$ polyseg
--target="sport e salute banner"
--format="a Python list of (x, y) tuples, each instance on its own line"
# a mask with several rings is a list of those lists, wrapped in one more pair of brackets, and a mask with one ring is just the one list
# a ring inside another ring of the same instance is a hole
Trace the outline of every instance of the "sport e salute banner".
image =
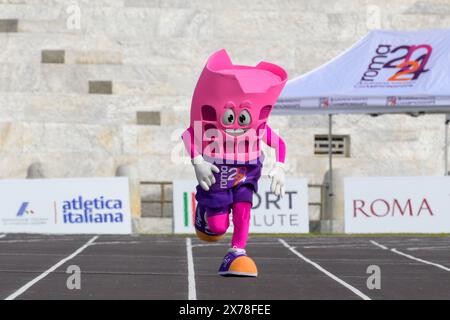
[(360, 178), (345, 178), (345, 232), (350, 233), (450, 233), (450, 178), (446, 177), (362, 177)]
[(274, 110), (277, 114), (290, 113), (374, 113), (428, 111), (429, 112), (450, 112), (450, 75), (448, 71), (450, 67), (450, 29), (443, 30), (403, 31), (373, 31), (346, 51), (329, 62), (313, 71), (289, 81), (282, 92)]
[(41, 233), (64, 234), (131, 234), (131, 219), (129, 197), (129, 187), (127, 178), (81, 178), (79, 179), (48, 179), (14, 180), (0, 180), (1, 207), (0, 212), (0, 232), (13, 233)]
[[(286, 192), (284, 198), (279, 198), (270, 191), (270, 179), (261, 179), (258, 184), (258, 192), (253, 195), (253, 208), (251, 212), (250, 233), (309, 233), (308, 203), (308, 188), (306, 179), (286, 179)], [(195, 233), (194, 224), (196, 206), (195, 193), (195, 189), (197, 182), (194, 180), (174, 180), (173, 185), (174, 217), (174, 233)], [(232, 220), (230, 215), (230, 227), (227, 232), (232, 232)]]

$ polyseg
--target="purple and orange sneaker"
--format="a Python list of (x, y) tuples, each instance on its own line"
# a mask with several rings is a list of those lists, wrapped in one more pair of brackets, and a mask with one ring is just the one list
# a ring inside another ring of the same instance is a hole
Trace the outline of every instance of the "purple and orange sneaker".
[(256, 265), (252, 259), (248, 257), (244, 249), (230, 248), (221, 265), (219, 269), (219, 275), (224, 276), (235, 276), (252, 277), (256, 277), (258, 272)]
[(198, 238), (204, 241), (211, 242), (216, 242), (223, 238), (224, 234), (218, 234), (214, 233), (208, 229), (206, 212), (206, 208), (199, 205), (197, 205), (195, 216), (195, 225), (196, 233)]

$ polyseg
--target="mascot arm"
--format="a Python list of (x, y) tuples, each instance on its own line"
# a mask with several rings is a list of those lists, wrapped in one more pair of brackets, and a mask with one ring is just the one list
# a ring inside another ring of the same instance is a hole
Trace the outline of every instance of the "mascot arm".
[(214, 165), (204, 160), (202, 156), (196, 148), (194, 138), (194, 133), (192, 127), (188, 127), (182, 135), (182, 139), (184, 143), (186, 149), (190, 156), (192, 164), (193, 164), (197, 180), (201, 188), (208, 192), (212, 184), (216, 182), (214, 176), (212, 172), (219, 173), (219, 169)]
[(275, 149), (276, 155), (276, 162), (273, 168), (269, 173), (269, 177), (271, 178), (271, 191), (275, 193), (278, 196), (283, 196), (285, 192), (285, 177), (284, 164), (286, 156), (286, 147), (285, 143), (282, 138), (278, 135), (267, 125), (265, 133), (263, 137), (263, 141), (269, 146)]
[(191, 160), (192, 159), (200, 155), (195, 146), (194, 137), (194, 131), (192, 127), (189, 127), (183, 132), (182, 137), (183, 142), (186, 150), (190, 156)]

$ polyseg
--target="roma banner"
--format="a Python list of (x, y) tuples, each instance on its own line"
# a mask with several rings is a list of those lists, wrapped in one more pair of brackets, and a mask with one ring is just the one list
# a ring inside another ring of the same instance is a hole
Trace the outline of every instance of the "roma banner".
[(345, 233), (450, 233), (450, 178), (446, 177), (363, 177), (353, 178), (345, 178), (344, 184), (345, 194)]

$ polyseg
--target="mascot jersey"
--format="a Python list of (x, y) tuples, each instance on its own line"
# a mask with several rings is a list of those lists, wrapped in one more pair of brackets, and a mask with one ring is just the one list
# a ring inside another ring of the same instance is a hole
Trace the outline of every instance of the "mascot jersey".
[[(200, 76), (193, 95), (190, 118), (190, 126), (181, 136), (194, 165), (198, 182), (196, 197), (198, 203), (197, 207), (195, 227), (200, 238), (211, 241), (225, 233), (229, 225), (229, 215), (232, 210), (234, 228), (232, 247), (244, 249), (247, 241), (253, 192), (257, 191), (257, 182), (261, 175), (263, 156), (261, 149), (261, 141), (275, 149), (277, 165), (281, 166), (285, 161), (286, 149), (284, 141), (267, 125), (269, 115), (287, 79), (287, 74), (284, 69), (274, 64), (262, 62), (255, 66), (233, 65), (226, 51), (221, 49), (210, 57)], [(277, 190), (279, 195), (283, 186), (281, 185)]]

